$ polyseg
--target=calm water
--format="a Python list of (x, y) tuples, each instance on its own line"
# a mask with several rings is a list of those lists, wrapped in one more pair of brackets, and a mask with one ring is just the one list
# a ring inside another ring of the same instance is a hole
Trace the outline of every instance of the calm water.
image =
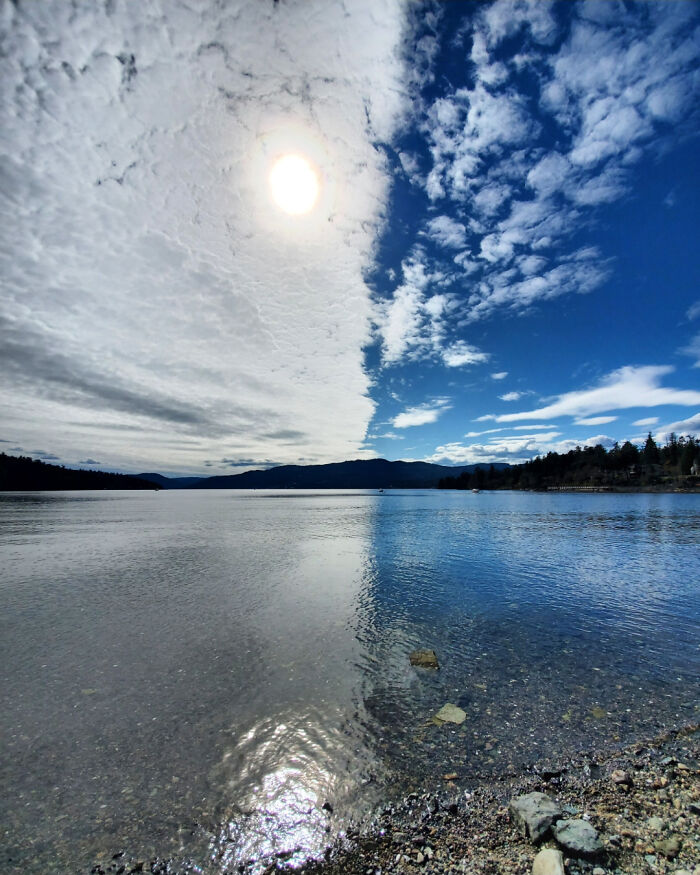
[[(319, 851), (334, 833), (390, 795), (440, 783), (442, 773), (457, 772), (459, 782), (629, 740), (698, 718), (700, 683), (700, 499), (690, 495), (594, 495), (446, 492), (333, 493), (193, 491), (149, 493), (56, 493), (0, 495), (1, 852), (0, 869), (11, 872), (83, 872), (104, 852), (189, 859), (211, 873), (261, 854), (290, 851), (292, 861)], [(462, 726), (435, 726), (429, 719), (447, 701), (462, 706), (469, 716)], [(435, 648), (442, 666), (438, 673), (410, 667), (407, 654), (419, 646)]]

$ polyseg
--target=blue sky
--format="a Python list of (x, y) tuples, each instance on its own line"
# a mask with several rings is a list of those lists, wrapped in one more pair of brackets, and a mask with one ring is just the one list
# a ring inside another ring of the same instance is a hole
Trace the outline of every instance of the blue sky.
[[(277, 463), (310, 463), (373, 456), (461, 463), (522, 460), (575, 445), (700, 432), (700, 257), (698, 253), (700, 10), (695, 2), (528, 2), (452, 3), (328, 2), (135, 3), (125, 0), (107, 4), (4, 3), (1, 8), (0, 203), (0, 353), (3, 359), (2, 448), (73, 465), (170, 473), (226, 473)], [(269, 181), (276, 160), (291, 153), (307, 161), (319, 189), (310, 212), (286, 213)]]

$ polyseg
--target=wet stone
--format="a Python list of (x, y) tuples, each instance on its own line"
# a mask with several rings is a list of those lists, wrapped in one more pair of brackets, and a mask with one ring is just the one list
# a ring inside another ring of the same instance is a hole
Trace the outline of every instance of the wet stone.
[(437, 713), (434, 717), (434, 720), (439, 723), (447, 723), (445, 722), (460, 724), (464, 722), (466, 718), (466, 713), (459, 707), (449, 703), (446, 703)]
[(433, 649), (418, 649), (411, 652), (409, 657), (411, 665), (417, 666), (425, 668), (438, 669), (439, 667), (437, 657)]
[(562, 813), (559, 805), (544, 793), (532, 792), (511, 800), (509, 807), (511, 815), (519, 831), (533, 842), (537, 842), (547, 834), (554, 820), (560, 817)]
[(558, 821), (553, 827), (553, 833), (558, 843), (571, 854), (577, 856), (594, 856), (602, 851), (603, 847), (596, 830), (591, 824), (586, 821), (578, 819)]

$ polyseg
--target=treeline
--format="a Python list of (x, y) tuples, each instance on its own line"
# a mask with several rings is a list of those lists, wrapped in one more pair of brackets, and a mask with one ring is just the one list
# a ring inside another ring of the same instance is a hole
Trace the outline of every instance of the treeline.
[(577, 487), (605, 488), (696, 487), (700, 484), (700, 441), (692, 436), (681, 437), (671, 434), (664, 446), (658, 446), (650, 434), (642, 448), (628, 441), (621, 445), (616, 444), (608, 451), (602, 445), (578, 447), (564, 454), (551, 452), (527, 462), (500, 470), (490, 466), (454, 477), (440, 479), (439, 488), (452, 489), (538, 489)]
[(45, 491), (95, 489), (158, 489), (157, 485), (130, 475), (118, 474), (94, 471), (68, 469), (62, 466), (48, 464), (25, 456), (15, 457), (0, 453), (0, 491), (31, 491), (38, 490)]

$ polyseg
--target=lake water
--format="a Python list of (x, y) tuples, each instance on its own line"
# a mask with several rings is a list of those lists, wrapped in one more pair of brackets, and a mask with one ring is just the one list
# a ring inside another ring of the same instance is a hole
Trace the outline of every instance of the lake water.
[[(170, 856), (215, 873), (259, 855), (288, 852), (292, 862), (317, 852), (353, 818), (363, 818), (380, 801), (418, 787), (438, 788), (445, 773), (458, 773), (457, 785), (586, 750), (600, 750), (698, 719), (700, 684), (700, 500), (694, 495), (550, 494), (418, 491), (278, 492), (188, 491), (0, 494), (1, 855), (0, 869), (14, 873), (87, 872), (101, 852)], [(438, 672), (410, 667), (408, 653), (419, 646), (436, 649), (441, 666)], [(464, 724), (437, 727), (429, 718), (448, 701), (467, 712)]]

